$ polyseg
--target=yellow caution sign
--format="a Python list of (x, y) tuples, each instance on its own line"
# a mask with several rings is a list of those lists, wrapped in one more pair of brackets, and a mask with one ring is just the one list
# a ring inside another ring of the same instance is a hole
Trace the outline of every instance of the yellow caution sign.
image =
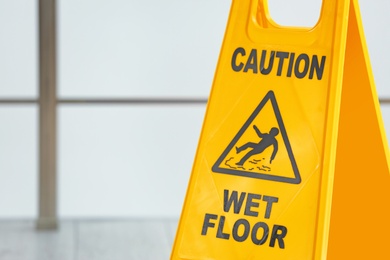
[(279, 26), (271, 20), (265, 0), (234, 0), (208, 106), (203, 128), (171, 259), (201, 260), (294, 259), (390, 259), (390, 189), (389, 156), (379, 105), (367, 52), (357, 0), (324, 0), (319, 21), (314, 28), (295, 28)]

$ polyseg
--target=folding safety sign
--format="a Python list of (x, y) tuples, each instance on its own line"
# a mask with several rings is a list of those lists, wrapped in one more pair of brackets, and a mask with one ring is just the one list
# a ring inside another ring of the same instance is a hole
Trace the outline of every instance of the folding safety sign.
[(187, 260), (312, 259), (390, 259), (390, 184), (388, 148), (372, 74), (357, 0), (324, 0), (319, 21), (313, 28), (295, 28), (279, 26), (271, 20), (265, 0), (234, 0), (221, 52), (185, 202), (171, 258)]

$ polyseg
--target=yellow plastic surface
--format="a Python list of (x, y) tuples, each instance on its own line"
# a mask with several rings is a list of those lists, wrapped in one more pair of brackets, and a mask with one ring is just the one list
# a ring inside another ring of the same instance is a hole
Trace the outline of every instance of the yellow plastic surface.
[[(355, 23), (361, 17), (356, 15), (357, 1), (353, 0), (350, 14), (350, 0), (324, 0), (319, 21), (314, 28), (293, 28), (279, 26), (271, 20), (265, 0), (234, 0), (215, 76), (204, 123), (171, 258), (172, 260), (283, 259), (326, 259), (329, 251), (330, 259), (388, 259), (384, 258), (363, 258), (351, 257), (346, 251), (338, 258), (338, 250), (342, 250), (342, 242), (348, 239), (340, 228), (348, 223), (349, 218), (362, 219), (341, 209), (344, 205), (333, 202), (333, 214), (337, 219), (331, 219), (332, 195), (334, 175), (346, 175), (336, 180), (334, 201), (339, 197), (346, 203), (352, 197), (367, 196), (363, 176), (359, 181), (359, 190), (346, 197), (349, 187), (346, 180), (358, 174), (365, 176), (377, 173), (361, 168), (367, 162), (356, 162), (357, 157), (367, 158), (375, 157), (384, 186), (389, 187), (388, 160), (383, 128), (381, 121), (373, 83), (367, 63), (367, 52), (356, 48), (356, 53), (346, 53), (346, 49), (357, 42), (360, 47), (364, 40), (363, 35), (349, 30), (347, 45), (347, 29), (350, 25), (360, 32), (362, 26)], [(357, 103), (366, 98), (370, 111), (365, 111), (370, 119), (370, 125), (362, 118), (350, 119), (346, 113), (353, 113)], [(340, 136), (337, 140), (341, 102), (342, 104), (340, 127)], [(346, 70), (347, 77), (343, 78), (344, 64), (351, 69)], [(358, 94), (358, 84), (363, 84), (364, 91)], [(332, 240), (328, 251), (328, 241), (329, 227)], [(342, 92), (342, 84), (348, 84), (346, 93)], [(348, 164), (361, 163), (349, 170)], [(373, 156), (378, 148), (382, 157)], [(374, 139), (372, 147), (364, 146)], [(354, 78), (353, 73), (358, 73), (360, 77)], [(370, 131), (366, 129), (372, 126), (376, 129)], [(375, 201), (378, 197), (365, 199)], [(355, 93), (346, 94), (348, 90)], [(370, 134), (376, 135), (372, 140)]]
[(335, 173), (328, 253), (327, 259), (331, 260), (348, 259), (390, 259), (390, 184), (388, 143), (386, 139), (377, 95), (374, 83), (366, 45), (357, 1), (353, 1), (353, 6), (350, 10), (345, 63), (338, 137), (336, 166)]

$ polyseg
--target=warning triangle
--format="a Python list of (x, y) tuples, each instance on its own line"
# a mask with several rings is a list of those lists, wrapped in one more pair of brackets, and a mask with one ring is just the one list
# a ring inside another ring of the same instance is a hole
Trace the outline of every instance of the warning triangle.
[(301, 178), (287, 134), (277, 102), (273, 91), (269, 91), (265, 96), (215, 163), (212, 168), (213, 172), (266, 180), (286, 183), (297, 184), (301, 183)]

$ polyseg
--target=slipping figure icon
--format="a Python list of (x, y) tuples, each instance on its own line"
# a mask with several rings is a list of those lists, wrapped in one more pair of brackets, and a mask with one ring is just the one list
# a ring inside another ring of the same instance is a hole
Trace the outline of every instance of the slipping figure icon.
[(261, 133), (259, 129), (258, 129), (256, 125), (252, 125), (257, 134), (261, 139), (258, 143), (249, 142), (245, 144), (240, 147), (236, 147), (236, 152), (237, 154), (244, 150), (249, 149), (247, 148), (252, 148), (240, 161), (236, 163), (236, 165), (243, 166), (243, 165), (248, 159), (254, 155), (262, 153), (265, 149), (272, 145), (273, 145), (273, 151), (270, 160), (271, 164), (275, 157), (278, 150), (278, 143), (275, 137), (279, 134), (279, 132), (278, 128), (272, 127), (269, 133)]

